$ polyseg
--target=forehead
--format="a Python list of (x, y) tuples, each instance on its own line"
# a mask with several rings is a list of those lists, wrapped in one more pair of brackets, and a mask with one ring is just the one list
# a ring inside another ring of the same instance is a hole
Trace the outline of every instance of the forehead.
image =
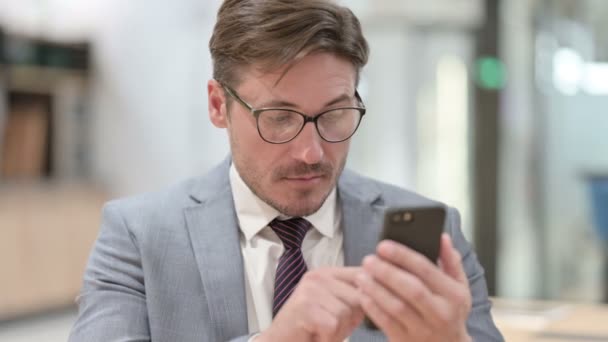
[(357, 71), (354, 65), (345, 59), (329, 53), (315, 53), (302, 58), (290, 66), (285, 66), (269, 72), (263, 72), (256, 64), (245, 69), (239, 87), (240, 91), (249, 94), (252, 100), (266, 100), (270, 98), (276, 98), (294, 103), (318, 102), (336, 97), (345, 94), (354, 95)]

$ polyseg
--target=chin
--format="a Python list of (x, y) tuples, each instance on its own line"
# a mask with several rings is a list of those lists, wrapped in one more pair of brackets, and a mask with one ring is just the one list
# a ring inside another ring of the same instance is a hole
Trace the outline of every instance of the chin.
[(267, 193), (255, 191), (255, 188), (252, 188), (257, 196), (269, 205), (281, 213), (288, 216), (296, 217), (310, 216), (319, 210), (325, 202), (334, 187), (324, 184), (320, 186), (307, 189), (294, 189), (290, 187), (283, 186), (279, 187), (275, 187), (275, 194), (285, 194), (282, 196), (273, 196)]
[(277, 209), (278, 210), (283, 214), (288, 216), (297, 217), (303, 217), (312, 215), (320, 209), (321, 205), (317, 205), (319, 206), (311, 207), (284, 207), (283, 210)]
[(308, 216), (312, 215), (320, 209), (324, 203), (328, 195), (328, 194), (319, 198), (313, 199), (315, 200), (298, 198), (299, 199), (291, 199), (287, 201), (284, 201), (277, 206), (273, 206), (282, 213), (289, 216), (297, 216), (301, 217)]

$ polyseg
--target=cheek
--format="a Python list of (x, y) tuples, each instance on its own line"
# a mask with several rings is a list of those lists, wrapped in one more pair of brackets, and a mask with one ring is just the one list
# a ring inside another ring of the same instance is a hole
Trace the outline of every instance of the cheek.
[(335, 168), (339, 165), (341, 161), (345, 159), (348, 153), (349, 149), (349, 141), (335, 144), (328, 144), (325, 149), (325, 153), (328, 160), (329, 159)]
[(284, 162), (284, 151), (277, 145), (268, 144), (259, 137), (257, 131), (254, 131), (252, 135), (251, 132), (243, 132), (243, 134), (237, 134), (232, 136), (232, 150), (233, 158), (240, 161), (243, 168), (242, 172), (247, 174), (257, 183), (270, 183), (273, 179), (274, 169), (279, 166)]
[(242, 117), (237, 118), (235, 115), (240, 115), (244, 113), (232, 113), (232, 118), (228, 126), (228, 132), (232, 145), (232, 154), (240, 154), (242, 159), (250, 159), (254, 160), (260, 154), (256, 151), (259, 149), (259, 145), (263, 142), (259, 136), (256, 127)]

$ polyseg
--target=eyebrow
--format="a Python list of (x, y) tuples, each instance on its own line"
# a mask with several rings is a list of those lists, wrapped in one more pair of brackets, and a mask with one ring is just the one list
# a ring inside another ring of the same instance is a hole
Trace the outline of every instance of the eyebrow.
[[(278, 100), (272, 100), (261, 105), (260, 108), (275, 108), (286, 107), (297, 108), (297, 105), (288, 101)], [(351, 99), (353, 97), (346, 94), (343, 94), (326, 103), (323, 108), (329, 107), (341, 102)]]

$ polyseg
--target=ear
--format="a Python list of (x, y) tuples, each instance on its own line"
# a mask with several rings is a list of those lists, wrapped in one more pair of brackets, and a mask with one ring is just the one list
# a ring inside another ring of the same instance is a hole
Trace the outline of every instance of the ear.
[(207, 88), (208, 92), (208, 111), (210, 120), (213, 124), (215, 126), (219, 128), (227, 128), (227, 121), (226, 100), (223, 88), (220, 83), (213, 79), (209, 80)]

